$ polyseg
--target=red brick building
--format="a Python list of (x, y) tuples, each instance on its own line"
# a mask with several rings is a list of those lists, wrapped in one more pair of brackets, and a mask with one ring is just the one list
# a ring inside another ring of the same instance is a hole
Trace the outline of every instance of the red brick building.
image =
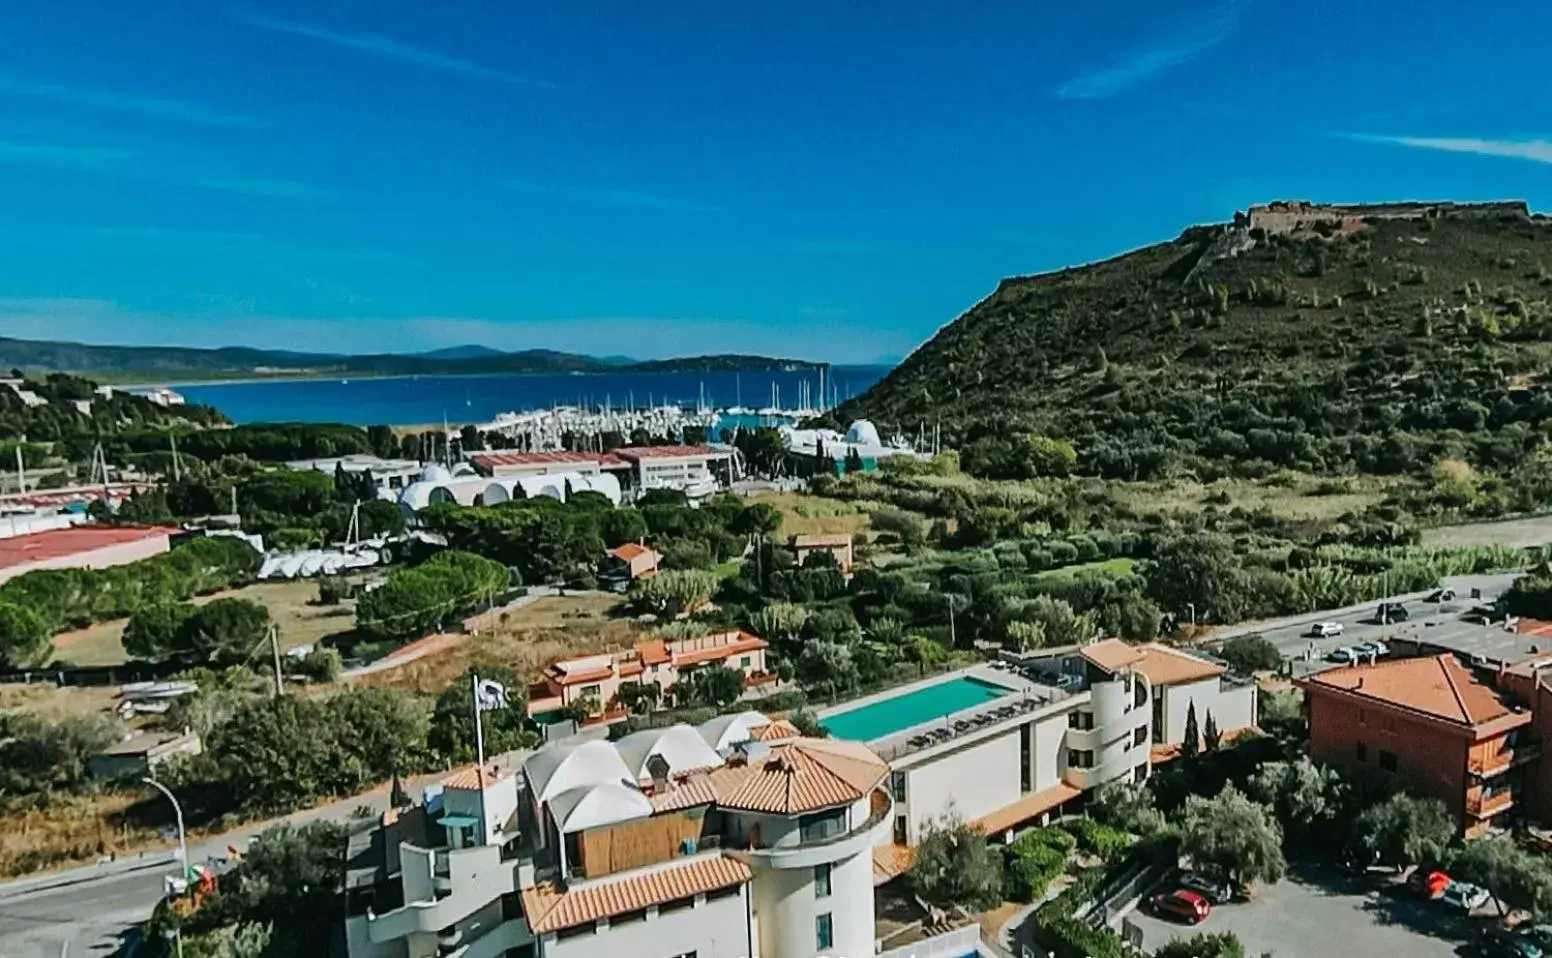
[(1465, 835), (1473, 836), (1530, 812), (1540, 750), (1532, 740), (1533, 713), (1523, 700), (1483, 679), (1448, 653), (1330, 670), (1300, 680), (1310, 727), (1311, 758), (1344, 771), (1362, 786), (1379, 792), (1397, 790), (1440, 798), (1457, 818)]

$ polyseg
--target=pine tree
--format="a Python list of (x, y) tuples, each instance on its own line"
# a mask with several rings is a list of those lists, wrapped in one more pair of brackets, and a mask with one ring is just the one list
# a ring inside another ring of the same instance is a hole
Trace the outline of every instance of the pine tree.
[(1217, 726), (1215, 719), (1212, 713), (1208, 711), (1202, 737), (1205, 750), (1210, 753), (1218, 750), (1221, 740), (1221, 733)]
[(1193, 758), (1198, 755), (1201, 749), (1201, 742), (1197, 716), (1194, 700), (1189, 703), (1184, 734), (1181, 746), (1181, 755), (1186, 758)]

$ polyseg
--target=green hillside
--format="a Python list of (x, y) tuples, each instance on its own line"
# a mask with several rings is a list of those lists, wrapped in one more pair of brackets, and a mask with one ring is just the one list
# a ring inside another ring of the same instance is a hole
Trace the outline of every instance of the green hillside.
[(995, 292), (938, 333), (872, 390), (836, 412), (840, 421), (861, 415), (913, 437), (940, 422), (945, 444), (960, 446), (966, 466), (984, 475), (1012, 478), (1066, 471), (1124, 479), (1265, 475), (1281, 468), (1321, 474), (1451, 472), (1473, 483), (1479, 474), (1519, 474), (1517, 495), (1540, 495), (1524, 486), (1528, 469), (1539, 476), (1552, 400), (1545, 377), (1552, 343), (1552, 227), (1516, 203), (1476, 209), (1354, 208), (1296, 216), (1277, 203), (1228, 224), (1187, 229), (1179, 238), (1086, 266), (1003, 281)]

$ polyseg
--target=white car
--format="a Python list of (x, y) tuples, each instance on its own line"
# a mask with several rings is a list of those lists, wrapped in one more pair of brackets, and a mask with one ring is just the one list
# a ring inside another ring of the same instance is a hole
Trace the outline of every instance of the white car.
[(1328, 638), (1342, 635), (1345, 631), (1345, 626), (1338, 622), (1320, 622), (1312, 625), (1307, 635), (1316, 638)]
[(1452, 881), (1442, 893), (1440, 900), (1448, 905), (1470, 913), (1486, 905), (1491, 896), (1487, 889), (1466, 882)]

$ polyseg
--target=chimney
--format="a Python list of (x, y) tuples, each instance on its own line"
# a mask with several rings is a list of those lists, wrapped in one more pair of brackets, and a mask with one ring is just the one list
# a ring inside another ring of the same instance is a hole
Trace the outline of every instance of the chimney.
[(652, 788), (653, 794), (662, 794), (672, 790), (673, 784), (670, 775), (670, 767), (668, 762), (661, 754), (653, 754), (647, 759), (646, 767), (652, 781)]

